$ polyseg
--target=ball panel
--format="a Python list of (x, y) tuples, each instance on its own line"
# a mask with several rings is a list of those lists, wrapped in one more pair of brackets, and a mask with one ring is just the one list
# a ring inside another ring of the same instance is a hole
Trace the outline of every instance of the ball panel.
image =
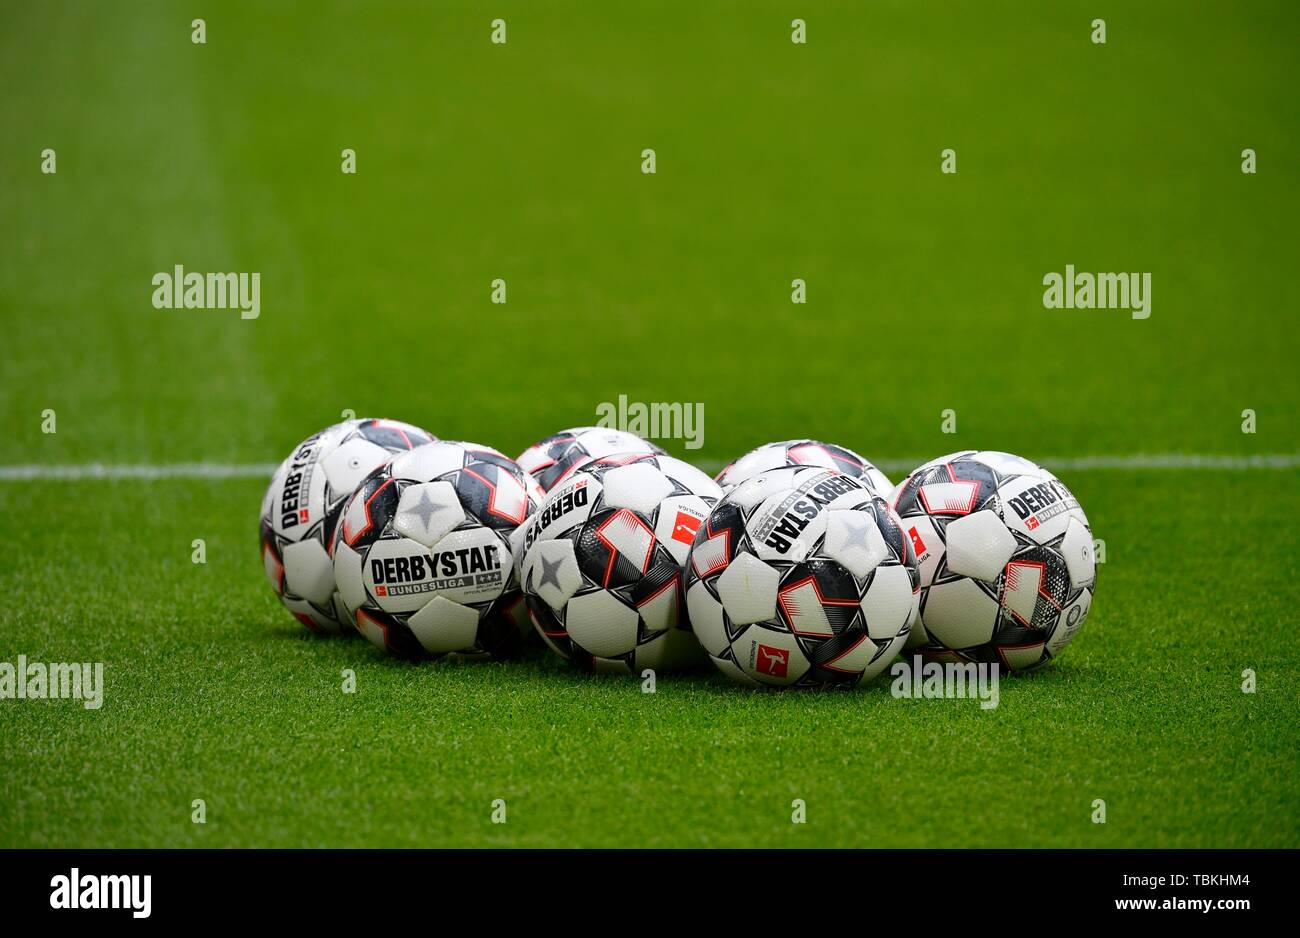
[(528, 567), (525, 577), (526, 591), (541, 598), (553, 610), (560, 612), (582, 584), (582, 577), (572, 541), (562, 538), (538, 543), (528, 556)]
[(948, 648), (960, 649), (979, 645), (990, 641), (999, 614), (998, 603), (971, 580), (961, 579), (934, 585), (929, 588), (922, 611), (922, 619), (929, 634)]
[(1047, 642), (1047, 652), (1054, 657), (1058, 655), (1080, 630), (1089, 611), (1092, 599), (1092, 589), (1083, 589), (1074, 599), (1061, 610), (1058, 620)]
[(342, 601), (349, 612), (354, 613), (366, 603), (368, 597), (362, 571), (364, 558), (345, 543), (340, 542), (335, 545), (333, 562), (335, 578)]
[(668, 478), (655, 466), (640, 462), (613, 468), (603, 473), (601, 480), (604, 487), (603, 494), (605, 505), (616, 508), (625, 508), (644, 516), (650, 516), (662, 501), (672, 493), (673, 487)]
[(1013, 671), (1029, 669), (1043, 662), (1044, 656), (1045, 642), (1039, 641), (1016, 645), (1008, 645), (1002, 644), (994, 645), (1001, 663), (1006, 668)]
[(999, 474), (1004, 476), (1025, 475), (1039, 477), (1047, 475), (1040, 466), (1020, 456), (999, 451), (980, 451), (966, 454), (992, 468)]
[(672, 566), (673, 571), (668, 579), (637, 601), (636, 608), (647, 631), (651, 633), (677, 628), (680, 616), (680, 576)]
[(408, 619), (406, 624), (425, 650), (433, 654), (441, 654), (472, 649), (475, 643), (479, 625), (479, 615), (478, 611), (438, 595), (418, 610)]
[(855, 683), (862, 672), (874, 659), (879, 651), (878, 645), (864, 632), (855, 629), (833, 648), (828, 644), (818, 650), (827, 654), (819, 655), (815, 662), (816, 667), (833, 673), (829, 677)]
[(606, 591), (601, 590), (587, 594), (575, 596), (568, 601), (563, 619), (570, 639), (591, 654), (599, 657), (612, 658), (630, 653), (636, 647), (640, 621), (637, 612)]
[(888, 668), (891, 663), (903, 649), (909, 636), (908, 631), (903, 631), (887, 643), (878, 653), (876, 658), (864, 668), (861, 680), (866, 681), (873, 679)]
[(401, 491), (392, 525), (393, 531), (428, 547), (433, 546), (448, 533), (466, 521), (466, 516), (454, 486), (445, 479), (405, 486)]
[(523, 480), (507, 470), (490, 463), (477, 462), (467, 466), (456, 476), (456, 490), (468, 514), (487, 527), (509, 530), (517, 528), (526, 518), (530, 509), (529, 492)]
[(866, 593), (860, 603), (865, 620), (867, 632), (871, 638), (879, 642), (891, 641), (900, 634), (905, 634), (912, 619), (918, 600), (917, 594), (913, 592), (911, 579), (907, 567), (900, 565), (880, 567), (876, 569)]
[(949, 571), (954, 574), (971, 577), (988, 582), (995, 582), (1016, 550), (1017, 542), (995, 511), (984, 509), (959, 518), (947, 525), (945, 532)]
[(722, 605), (716, 600), (702, 581), (696, 581), (689, 589), (687, 593), (688, 612), (692, 629), (699, 642), (711, 656), (717, 657), (722, 655), (730, 643), (730, 637), (727, 632)]
[(317, 541), (312, 539), (286, 545), (282, 552), (285, 577), (285, 587), (288, 592), (319, 605), (326, 605), (330, 600), (335, 588), (332, 564), (323, 546)]
[(723, 496), (722, 490), (718, 484), (705, 473), (689, 463), (666, 455), (659, 455), (654, 460), (665, 475), (687, 491), (697, 496), (715, 501)]
[(742, 553), (734, 558), (717, 580), (716, 587), (726, 613), (734, 624), (742, 625), (775, 619), (778, 586), (780, 577), (776, 570), (752, 554)]
[(858, 578), (864, 578), (883, 561), (890, 556), (890, 551), (872, 513), (855, 510), (828, 510), (826, 514), (826, 531), (821, 553), (834, 560)]
[(1079, 519), (1073, 517), (1068, 522), (1067, 529), (1059, 548), (1068, 570), (1071, 586), (1076, 589), (1092, 583), (1095, 578), (1096, 569), (1091, 532)]
[(364, 477), (390, 457), (392, 451), (360, 437), (356, 437), (345, 442), (332, 450), (322, 461), (325, 479), (333, 491), (345, 495), (351, 493)]
[(401, 453), (393, 458), (389, 466), (389, 474), (394, 478), (416, 482), (427, 482), (462, 468), (467, 460), (466, 450), (458, 444), (445, 441), (440, 441), (418, 447), (408, 452)]

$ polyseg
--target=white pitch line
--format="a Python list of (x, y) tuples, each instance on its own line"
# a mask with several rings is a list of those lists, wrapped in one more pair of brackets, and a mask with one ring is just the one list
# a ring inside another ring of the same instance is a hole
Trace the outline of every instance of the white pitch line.
[(30, 481), (102, 479), (106, 480), (129, 479), (135, 480), (269, 478), (279, 466), (275, 463), (251, 463), (229, 464), (200, 462), (153, 465), (143, 464), (110, 464), (96, 463), (72, 465), (43, 465), (39, 464), (0, 466), (0, 481)]
[[(0, 466), (0, 481), (131, 480), (270, 478), (279, 464), (273, 463), (227, 463), (194, 462), (169, 464), (113, 464), (99, 463), (64, 465), (40, 464)], [(1132, 471), (1170, 469), (1183, 470), (1282, 470), (1300, 468), (1300, 453), (1241, 456), (1190, 454), (1159, 454), (1105, 455), (1034, 460), (1057, 474), (1098, 470)], [(881, 470), (890, 473), (908, 473), (927, 459), (904, 460), (892, 459), (875, 463)], [(714, 473), (720, 471), (726, 463), (705, 459), (695, 464), (704, 471)]]
[[(1124, 471), (1169, 469), (1190, 470), (1278, 470), (1300, 468), (1300, 454), (1266, 454), (1243, 456), (1168, 453), (1158, 454), (1107, 455), (1053, 458), (1026, 457), (1055, 474), (1099, 470), (1115, 470)], [(888, 473), (907, 473), (928, 460), (894, 460), (876, 462), (877, 467)]]

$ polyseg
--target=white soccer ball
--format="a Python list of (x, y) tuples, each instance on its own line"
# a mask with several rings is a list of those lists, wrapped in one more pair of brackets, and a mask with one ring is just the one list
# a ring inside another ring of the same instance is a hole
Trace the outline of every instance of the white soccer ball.
[(333, 539), (333, 568), (342, 602), (360, 632), (381, 650), (410, 659), (433, 659), (448, 655), (509, 657), (520, 650), (519, 597), (513, 545), (517, 529), (533, 514), (542, 496), (531, 477), (507, 457), (492, 448), (473, 443), (437, 441), (396, 456), (366, 477), (345, 504)]
[(313, 631), (334, 634), (351, 631), (346, 612), (340, 607), (328, 551), (341, 505), (365, 476), (396, 453), (437, 439), (422, 428), (393, 420), (353, 419), (329, 427), (302, 441), (277, 469), (264, 496), (260, 516), (260, 544), (265, 574), (282, 602), (302, 624)]
[(844, 447), (815, 440), (802, 439), (765, 444), (736, 459), (718, 474), (717, 479), (724, 492), (764, 471), (784, 467), (813, 466), (828, 468), (864, 480), (879, 494), (887, 495), (893, 487), (886, 475), (860, 455)]
[(693, 631), (715, 664), (725, 675), (745, 683), (772, 686), (851, 686), (880, 674), (903, 646), (916, 610), (917, 563), (895, 513), (867, 481), (832, 469), (787, 467), (767, 470), (738, 484), (717, 504), (694, 540), (687, 566), (687, 602)]
[(1009, 672), (1034, 668), (1056, 657), (1079, 631), (1091, 606), (1096, 574), (1092, 532), (1086, 516), (1071, 492), (1052, 473), (1021, 457), (994, 451), (961, 451), (931, 461), (916, 469), (895, 489), (892, 500), (919, 561), (921, 593), (919, 620), (907, 645), (930, 659), (996, 663)]
[(664, 450), (636, 435), (619, 429), (595, 427), (577, 427), (558, 432), (538, 442), (521, 453), (515, 461), (535, 478), (544, 492), (548, 492), (573, 469), (590, 459), (625, 453), (663, 454)]
[(554, 487), (523, 533), (522, 587), (538, 633), (553, 651), (589, 670), (641, 673), (643, 669), (672, 670), (703, 662), (703, 652), (687, 627), (683, 598), (683, 567), (696, 532), (721, 493), (711, 478), (688, 464), (668, 456), (631, 453), (591, 459)]

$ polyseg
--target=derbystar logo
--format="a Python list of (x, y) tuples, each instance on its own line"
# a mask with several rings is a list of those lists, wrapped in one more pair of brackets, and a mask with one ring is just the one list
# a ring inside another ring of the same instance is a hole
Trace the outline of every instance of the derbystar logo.
[(485, 546), (435, 552), (425, 555), (398, 556), (371, 560), (371, 577), (375, 585), (375, 594), (382, 597), (412, 594), (473, 585), (483, 585), (499, 581), (502, 575), (500, 554), (495, 544)]
[(1062, 484), (1054, 480), (1037, 484), (1029, 487), (1015, 497), (1007, 499), (1006, 504), (1011, 507), (1019, 519), (1024, 522), (1027, 530), (1034, 530), (1042, 523), (1074, 507), (1078, 507), (1078, 503)]
[(754, 538), (763, 544), (783, 554), (788, 552), (800, 534), (825, 506), (842, 494), (864, 488), (859, 482), (851, 477), (826, 473), (818, 476), (801, 486), (772, 510), (754, 529)]
[(674, 525), (672, 539), (687, 544), (692, 544), (701, 523), (702, 519), (679, 510)]
[(758, 643), (756, 647), (756, 654), (755, 667), (758, 672), (776, 677), (784, 678), (788, 676), (788, 652), (784, 649)]
[(281, 505), (281, 527), (287, 529), (309, 521), (309, 509), (301, 507), (309, 490), (313, 463), (312, 457), (319, 435), (305, 441), (294, 454), (289, 473), (286, 477), (283, 487)]
[(543, 529), (562, 518), (569, 513), (588, 504), (589, 494), (585, 479), (576, 481), (574, 489), (557, 495), (554, 491), (542, 509), (530, 524), (525, 535), (524, 544), (525, 551), (531, 547)]

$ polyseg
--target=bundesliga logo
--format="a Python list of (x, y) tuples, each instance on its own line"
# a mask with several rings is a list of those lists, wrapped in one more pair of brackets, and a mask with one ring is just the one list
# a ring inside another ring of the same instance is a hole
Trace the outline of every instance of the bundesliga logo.
[(926, 553), (926, 546), (916, 527), (912, 526), (908, 531), (909, 536), (916, 556), (919, 561)]
[(788, 676), (788, 653), (783, 649), (761, 644), (756, 645), (757, 658), (755, 662), (755, 667), (758, 672), (781, 678)]
[(679, 510), (675, 520), (672, 538), (688, 545), (692, 543), (703, 519), (691, 515)]

